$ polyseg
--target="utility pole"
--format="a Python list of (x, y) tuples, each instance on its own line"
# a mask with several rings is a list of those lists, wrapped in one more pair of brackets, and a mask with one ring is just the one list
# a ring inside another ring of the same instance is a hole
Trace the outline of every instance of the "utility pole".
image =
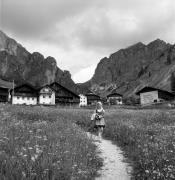
[(13, 103), (14, 91), (14, 79), (13, 81), (13, 85), (12, 89), (13, 87), (12, 92), (12, 96), (11, 94), (12, 98), (11, 96), (12, 101), (12, 105)]

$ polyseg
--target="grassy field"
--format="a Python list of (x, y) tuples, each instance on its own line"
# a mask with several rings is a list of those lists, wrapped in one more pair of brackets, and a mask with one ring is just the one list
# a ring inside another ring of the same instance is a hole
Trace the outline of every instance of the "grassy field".
[[(104, 137), (111, 140), (122, 148), (128, 160), (132, 162), (134, 170), (133, 175), (134, 179), (139, 180), (154, 180), (152, 179), (161, 180), (171, 180), (175, 179), (175, 110), (151, 109), (140, 110), (124, 109), (107, 109), (105, 118), (107, 123), (106, 128), (104, 132)], [(82, 121), (77, 123), (85, 127), (90, 127), (90, 125), (86, 118), (82, 119)], [(90, 130), (93, 131), (92, 127)]]
[(4, 105), (0, 104), (0, 179), (3, 180), (80, 180), (85, 179), (89, 180), (94, 178), (98, 169), (102, 166), (102, 160), (97, 157), (96, 147), (94, 145), (79, 128), (74, 122), (77, 118), (81, 118), (80, 113), (75, 112), (72, 117), (69, 110), (61, 110), (53, 108), (43, 107), (28, 107)]
[[(90, 120), (90, 116), (93, 111), (92, 109), (70, 109), (39, 107), (28, 107), (4, 105), (0, 105), (0, 115), (1, 119), (0, 124), (0, 179), (50, 179), (61, 179), (66, 180), (71, 179), (92, 179), (96, 175), (96, 171), (100, 168), (102, 164), (101, 160), (97, 156), (96, 148), (92, 143), (75, 124), (79, 125), (87, 131), (93, 131), (93, 125)], [(175, 179), (175, 110), (153, 109), (141, 110), (131, 109), (117, 109), (106, 109), (105, 117), (107, 124), (104, 133), (104, 137), (111, 140), (122, 148), (128, 160), (132, 162), (134, 170), (133, 175), (134, 179), (142, 180), (150, 180), (154, 179), (167, 180)]]

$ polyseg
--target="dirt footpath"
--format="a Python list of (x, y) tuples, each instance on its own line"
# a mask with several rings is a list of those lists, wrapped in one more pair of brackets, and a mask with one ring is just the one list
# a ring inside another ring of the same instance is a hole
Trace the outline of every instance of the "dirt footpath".
[(130, 173), (132, 170), (131, 166), (129, 166), (129, 164), (125, 162), (124, 163), (124, 158), (122, 152), (120, 148), (113, 144), (112, 143), (111, 141), (103, 139), (99, 142), (97, 137), (96, 136), (89, 133), (88, 132), (88, 137), (93, 139), (95, 144), (98, 146), (100, 152), (99, 155), (104, 161), (104, 165), (100, 171), (98, 173), (101, 175), (95, 179), (98, 180), (130, 180), (131, 178)]

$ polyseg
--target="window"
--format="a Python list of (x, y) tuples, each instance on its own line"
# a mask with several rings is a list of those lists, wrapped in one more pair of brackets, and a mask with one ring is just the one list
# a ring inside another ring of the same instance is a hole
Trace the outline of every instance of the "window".
[(34, 98), (31, 99), (34, 100)]
[(51, 98), (51, 95), (49, 95), (49, 98)]
[(27, 101), (28, 100), (31, 98), (27, 97)]
[(18, 99), (21, 97), (17, 96), (17, 100)]
[(45, 95), (43, 95), (43, 98), (45, 98)]
[(24, 97), (21, 98), (24, 100)]

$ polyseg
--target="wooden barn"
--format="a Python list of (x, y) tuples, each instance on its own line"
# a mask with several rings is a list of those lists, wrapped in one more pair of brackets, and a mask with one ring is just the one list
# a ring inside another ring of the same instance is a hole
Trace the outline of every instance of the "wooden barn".
[(80, 102), (80, 97), (76, 94), (70, 90), (64, 87), (58, 83), (57, 82), (53, 82), (55, 83), (50, 84), (50, 86), (55, 92), (55, 102), (56, 104), (65, 105), (78, 105)]
[(95, 105), (98, 101), (102, 101), (101, 100), (100, 96), (97, 95), (91, 91), (88, 91), (85, 95), (87, 98), (87, 105)]
[(109, 105), (122, 105), (123, 103), (123, 95), (120, 94), (115, 91), (117, 90), (113, 90), (110, 94), (107, 95), (107, 101)]
[(39, 89), (39, 97), (38, 101), (39, 101), (38, 103), (42, 105), (55, 105), (55, 90), (50, 87), (49, 85), (46, 85), (42, 87)]
[(9, 102), (10, 100), (10, 89), (14, 88), (13, 87), (13, 83), (11, 82), (6, 81), (2, 80), (0, 80), (0, 102)]
[(140, 95), (140, 104), (143, 105), (155, 103), (166, 101), (169, 101), (174, 100), (174, 94), (168, 91), (167, 91), (160, 89), (152, 87), (147, 86), (143, 88), (136, 93), (136, 95)]
[(18, 86), (13, 89), (15, 90), (11, 90), (12, 102), (12, 104), (27, 105), (36, 105), (37, 103), (38, 95), (38, 91), (32, 86), (28, 84), (25, 84)]

